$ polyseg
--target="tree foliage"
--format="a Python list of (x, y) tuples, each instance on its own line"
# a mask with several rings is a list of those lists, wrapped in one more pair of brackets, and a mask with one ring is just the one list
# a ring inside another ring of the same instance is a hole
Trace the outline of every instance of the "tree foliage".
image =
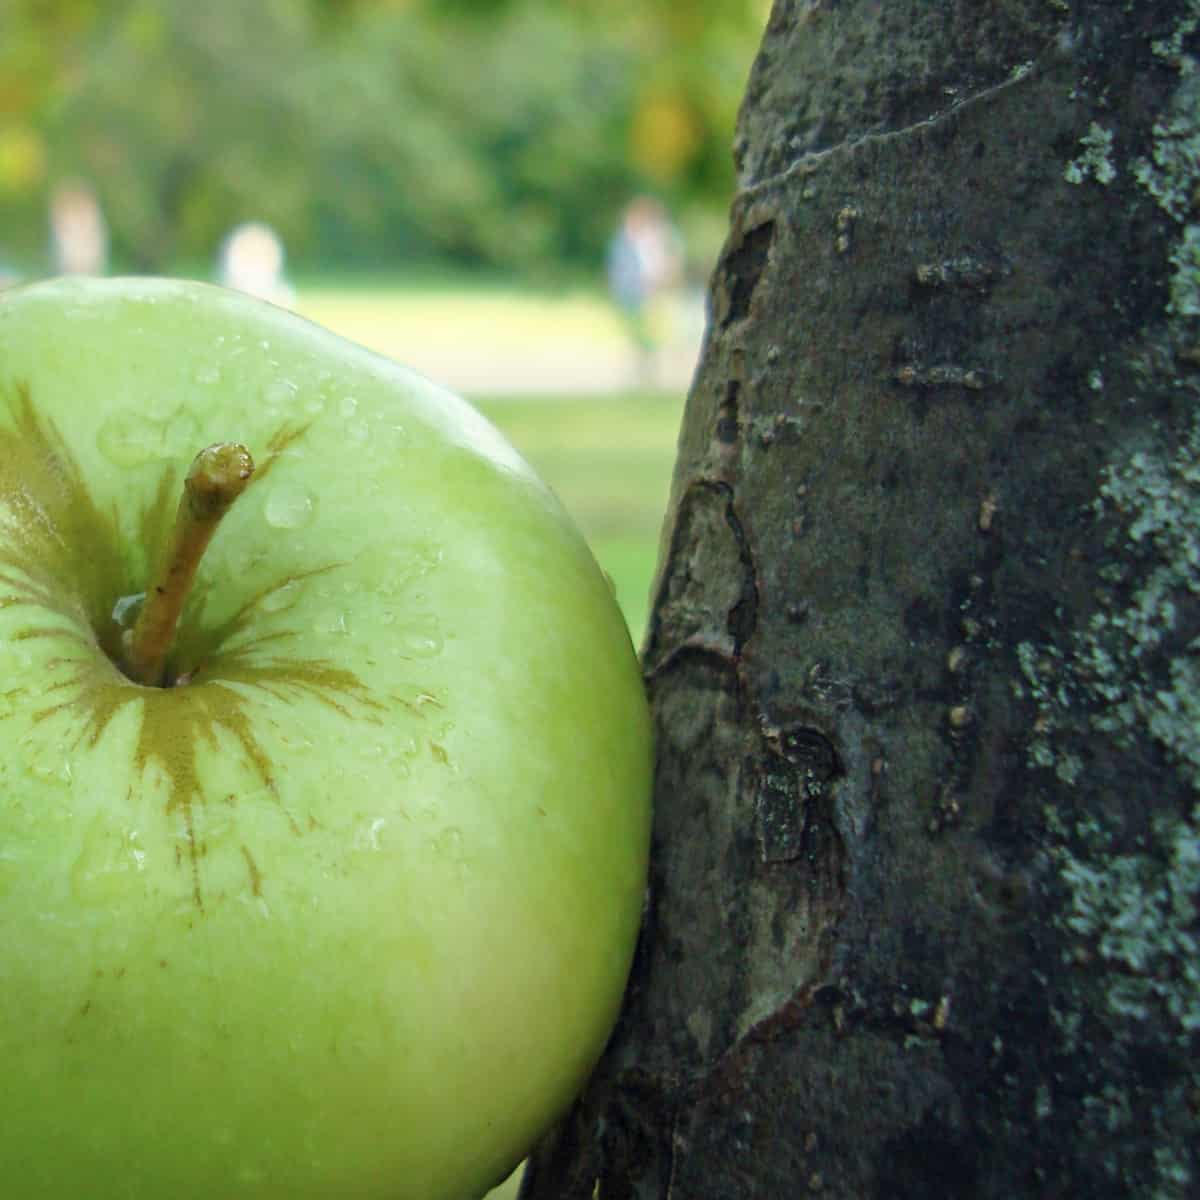
[(210, 258), (225, 228), (250, 217), (272, 221), (302, 257), (382, 262), (442, 255), (519, 267), (547, 260), (594, 259), (621, 203), (635, 190), (652, 188), (686, 213), (724, 211), (731, 183), (728, 147), (744, 77), (764, 13), (759, 0), (709, 0), (682, 8), (665, 3), (519, 0), (240, 0), (129, 0), (115, 4), (93, 0), (11, 0), (0, 12), (0, 211), (10, 254), (35, 257), (44, 242), (45, 198), (56, 180), (83, 177), (97, 188), (109, 219), (116, 258), (139, 269), (161, 269), (180, 260)]

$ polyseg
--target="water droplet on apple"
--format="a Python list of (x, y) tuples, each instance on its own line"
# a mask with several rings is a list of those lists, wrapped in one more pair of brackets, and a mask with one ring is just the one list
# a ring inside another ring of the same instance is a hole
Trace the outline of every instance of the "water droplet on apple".
[(84, 904), (96, 904), (108, 902), (130, 894), (141, 886), (138, 878), (145, 869), (145, 856), (137, 830), (121, 832), (99, 813), (88, 827), (84, 835), (81, 851), (71, 870), (71, 888), (77, 899)]
[(382, 848), (382, 838), (387, 825), (386, 818), (378, 817), (370, 822), (364, 832), (365, 836), (364, 848), (377, 852)]
[(411, 773), (412, 764), (419, 752), (416, 740), (411, 737), (402, 736), (394, 739), (389, 745), (388, 764), (399, 778), (407, 778)]
[(276, 379), (266, 389), (265, 398), (268, 405), (276, 407), (293, 407), (298, 390), (296, 384), (286, 379)]
[(114, 605), (111, 615), (113, 621), (121, 630), (132, 629), (145, 599), (145, 592), (139, 592), (118, 598)]
[(358, 406), (358, 402), (357, 398), (351, 395), (347, 395), (341, 398), (339, 406), (339, 413), (344, 418), (353, 418), (357, 412)]
[(70, 761), (65, 759), (59, 760), (49, 758), (35, 761), (31, 764), (32, 771), (43, 781), (70, 787), (74, 777), (73, 767)]
[(407, 590), (438, 567), (442, 561), (443, 555), (441, 548), (427, 543), (414, 543), (399, 549), (390, 561), (386, 584), (381, 590), (388, 595), (394, 595)]
[(315, 626), (316, 632), (325, 634), (344, 635), (350, 633), (345, 612), (331, 609), (323, 613), (318, 619)]
[(300, 591), (301, 581), (292, 579), (266, 593), (259, 602), (259, 607), (264, 611), (270, 613), (279, 612), (290, 606), (296, 599)]
[(221, 377), (220, 369), (214, 365), (208, 365), (199, 368), (195, 374), (196, 382), (205, 385), (212, 385), (218, 383)]
[(399, 635), (398, 642), (401, 654), (416, 658), (430, 658), (439, 654), (443, 648), (444, 642), (436, 616), (431, 614), (411, 620)]
[(347, 440), (355, 444), (361, 445), (366, 443), (370, 436), (370, 428), (367, 422), (362, 420), (351, 420), (346, 423), (345, 429)]
[(433, 848), (437, 856), (458, 867), (462, 866), (464, 860), (463, 837), (461, 830), (453, 825), (442, 830), (433, 840)]
[(458, 859), (462, 858), (462, 830), (456, 826), (450, 826), (439, 833), (433, 843), (439, 854), (444, 854), (445, 858)]
[(281, 482), (273, 488), (267, 498), (264, 510), (265, 519), (270, 526), (282, 529), (299, 529), (309, 524), (314, 516), (315, 502), (313, 495), (305, 488), (295, 483)]
[(335, 375), (327, 370), (321, 370), (317, 376), (317, 394), (319, 398), (321, 410), (327, 408), (337, 396), (339, 390)]

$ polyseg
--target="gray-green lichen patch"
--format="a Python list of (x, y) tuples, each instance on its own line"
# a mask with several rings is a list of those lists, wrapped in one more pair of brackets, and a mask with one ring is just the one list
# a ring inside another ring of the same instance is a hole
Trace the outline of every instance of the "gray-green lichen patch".
[(1137, 159), (1133, 166), (1133, 175), (1161, 208), (1177, 221), (1185, 220), (1190, 210), (1192, 183), (1200, 166), (1200, 144), (1197, 140), (1195, 124), (1195, 94), (1198, 80), (1194, 74), (1189, 73), (1176, 95), (1174, 105), (1177, 111), (1165, 119), (1157, 121), (1152, 129), (1154, 138), (1150, 157)]
[[(1200, 26), (1200, 0), (1182, 6), (1173, 31), (1150, 47), (1176, 78), (1140, 152), (1131, 156), (1128, 172), (1150, 210), (1162, 257), (1163, 302), (1140, 347), (1095, 367), (1087, 382), (1091, 391), (1123, 397), (1125, 411), (1145, 414), (1115, 438), (1091, 508), (1080, 511), (1079, 571), (1088, 571), (1090, 587), (1064, 593), (1056, 627), (1028, 638), (1018, 646), (1014, 689), (1032, 713), (1025, 750), (1044, 818), (1044, 878), (1055, 903), (1046, 925), (1061, 959), (1052, 1007), (1060, 1055), (1079, 1066), (1069, 1135), (1123, 1194), (1178, 1200), (1193, 1194), (1200, 1175), (1195, 1133), (1200, 1083), (1200, 736), (1200, 400), (1194, 372), (1200, 299), (1200, 64), (1188, 51)], [(1107, 129), (1094, 122), (1064, 175), (1072, 183), (1122, 178)], [(1054, 1120), (1067, 1113), (1051, 1082), (1040, 1106)], [(1113, 124), (1124, 142), (1132, 130)]]
[(1170, 260), (1174, 269), (1170, 282), (1170, 297), (1167, 308), (1169, 314), (1182, 317), (1194, 317), (1200, 315), (1200, 225), (1189, 224), (1184, 228), (1181, 238), (1171, 251)]
[(1200, 911), (1200, 804), (1187, 818), (1162, 820), (1155, 824), (1154, 838), (1166, 864), (1150, 853), (1110, 853), (1109, 835), (1098, 822), (1081, 822), (1076, 828), (1080, 848), (1072, 852), (1062, 847), (1057, 856), (1062, 878), (1067, 884), (1068, 904), (1061, 917), (1075, 938), (1078, 957), (1096, 956), (1113, 972), (1106, 999), (1112, 1015), (1141, 1023), (1165, 1010), (1181, 1049), (1186, 1050), (1192, 1035), (1200, 1030), (1200, 966), (1195, 957), (1200, 946), (1195, 930)]
[(1093, 120), (1088, 131), (1079, 141), (1084, 150), (1066, 166), (1064, 176), (1067, 182), (1078, 185), (1090, 178), (1103, 185), (1107, 185), (1117, 178), (1117, 169), (1112, 161), (1113, 133)]
[(1168, 313), (1173, 316), (1190, 317), (1200, 316), (1200, 225), (1193, 220), (1197, 207), (1197, 187), (1200, 182), (1200, 65), (1193, 57), (1182, 52), (1183, 40), (1200, 25), (1200, 4), (1189, 5), (1194, 14), (1183, 20), (1170, 40), (1155, 44), (1155, 52), (1173, 64), (1181, 75), (1166, 113), (1152, 125), (1153, 140), (1149, 156), (1134, 161), (1133, 174), (1155, 203), (1183, 228), (1170, 254), (1172, 269)]
[(1200, 2), (1190, 0), (1186, 7), (1188, 15), (1181, 19), (1169, 37), (1152, 42), (1152, 51), (1156, 55), (1176, 64), (1183, 55), (1183, 47), (1184, 39), (1193, 34), (1200, 25)]
[[(1185, 1200), (1198, 1174), (1194, 1133), (1194, 1107), (1200, 1084), (1194, 1049), (1200, 1026), (1200, 965), (1197, 961), (1197, 925), (1200, 913), (1200, 808), (1198, 804), (1189, 815), (1156, 819), (1143, 848), (1130, 852), (1117, 849), (1118, 834), (1096, 819), (1081, 818), (1052, 855), (1067, 897), (1057, 919), (1065, 938), (1065, 960), (1076, 968), (1055, 1015), (1064, 1053), (1126, 1063), (1122, 1087), (1105, 1080), (1104, 1066), (1095, 1071), (1095, 1088), (1084, 1100), (1081, 1136), (1100, 1149), (1101, 1164), (1107, 1174), (1126, 1183), (1130, 1194), (1161, 1200)], [(1124, 1138), (1149, 1132), (1153, 1161), (1132, 1166), (1120, 1151)]]
[[(1200, 650), (1200, 635), (1173, 646), (1193, 631), (1184, 622), (1183, 609), (1200, 594), (1200, 420), (1196, 420), (1175, 451), (1136, 452), (1122, 468), (1110, 468), (1100, 490), (1099, 510), (1110, 510), (1127, 521), (1124, 532), (1129, 553), (1121, 555), (1120, 532), (1106, 573), (1117, 587), (1128, 582), (1135, 566), (1143, 565), (1126, 601), (1100, 607), (1078, 648), (1094, 698), (1104, 704), (1093, 720), (1096, 728), (1126, 742), (1146, 729), (1196, 787), (1200, 785), (1200, 694), (1195, 656)], [(1172, 649), (1165, 680), (1151, 673), (1151, 660), (1166, 648)], [(1160, 431), (1160, 438), (1169, 442), (1171, 431)]]
[(1075, 783), (1079, 770), (1071, 739), (1091, 732), (1111, 737), (1119, 748), (1132, 750), (1148, 734), (1193, 787), (1200, 789), (1200, 640), (1196, 612), (1200, 604), (1200, 421), (1199, 417), (1173, 451), (1167, 448), (1172, 431), (1158, 429), (1159, 446), (1138, 450), (1124, 463), (1106, 469), (1094, 508), (1097, 521), (1108, 524), (1107, 559), (1098, 571), (1097, 606), (1086, 628), (1074, 631), (1063, 644), (1023, 642), (1017, 648), (1021, 695), (1031, 698), (1038, 708), (1029, 743), (1029, 765), (1054, 769), (1065, 782)]
[[(1026, 759), (1036, 778), (1045, 771), (1046, 877), (1060, 900), (1053, 919), (1066, 970), (1055, 1015), (1063, 1053), (1118, 1057), (1128, 1063), (1160, 1063), (1134, 1096), (1105, 1082), (1107, 1072), (1097, 1065), (1094, 1090), (1085, 1097), (1080, 1136), (1106, 1147), (1102, 1166), (1116, 1180), (1137, 1173), (1119, 1149), (1137, 1129), (1154, 1129), (1155, 1159), (1141, 1168), (1145, 1185), (1134, 1193), (1164, 1199), (1185, 1196), (1200, 1172), (1195, 1156), (1192, 1107), (1200, 1085), (1193, 1047), (1200, 1032), (1200, 619), (1200, 414), (1182, 436), (1165, 422), (1154, 424), (1137, 444), (1102, 472), (1090, 513), (1096, 558), (1093, 612), (1071, 627), (1064, 604), (1063, 631), (1018, 644), (1015, 692), (1033, 708)], [(1124, 802), (1122, 788), (1152, 778), (1160, 799), (1151, 817)]]

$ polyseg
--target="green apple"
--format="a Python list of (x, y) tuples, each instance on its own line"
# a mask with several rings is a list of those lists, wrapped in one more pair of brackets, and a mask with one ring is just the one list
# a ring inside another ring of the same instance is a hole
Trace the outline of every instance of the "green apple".
[[(242, 1197), (431, 1200), (478, 1196), (507, 1173), (580, 1088), (616, 1017), (639, 924), (649, 847), (650, 729), (637, 662), (608, 585), (567, 516), (514, 450), (470, 407), (412, 373), (279, 309), (217, 288), (178, 282), (61, 280), (4, 293), (0, 306), (0, 1190), (17, 1200), (225, 1200)], [(183, 478), (200, 449), (232, 441), (248, 447), (256, 466), (203, 553), (188, 551)], [(162, 617), (181, 544), (195, 576), (152, 667), (137, 662), (145, 626)]]

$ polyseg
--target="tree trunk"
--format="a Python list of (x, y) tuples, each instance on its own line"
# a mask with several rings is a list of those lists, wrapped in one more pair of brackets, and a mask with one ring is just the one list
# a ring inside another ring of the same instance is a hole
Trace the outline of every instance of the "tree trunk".
[(584, 1097), (532, 1160), (525, 1200), (689, 1200), (797, 1197), (1180, 1197), (1200, 1195), (1200, 960), (1200, 223), (1200, 4), (1195, 0), (777, 0), (742, 111), (737, 147), (741, 182), (726, 248), (713, 280), (710, 329), (685, 416), (644, 665), (659, 730), (656, 825), (646, 923), (622, 1021)]

